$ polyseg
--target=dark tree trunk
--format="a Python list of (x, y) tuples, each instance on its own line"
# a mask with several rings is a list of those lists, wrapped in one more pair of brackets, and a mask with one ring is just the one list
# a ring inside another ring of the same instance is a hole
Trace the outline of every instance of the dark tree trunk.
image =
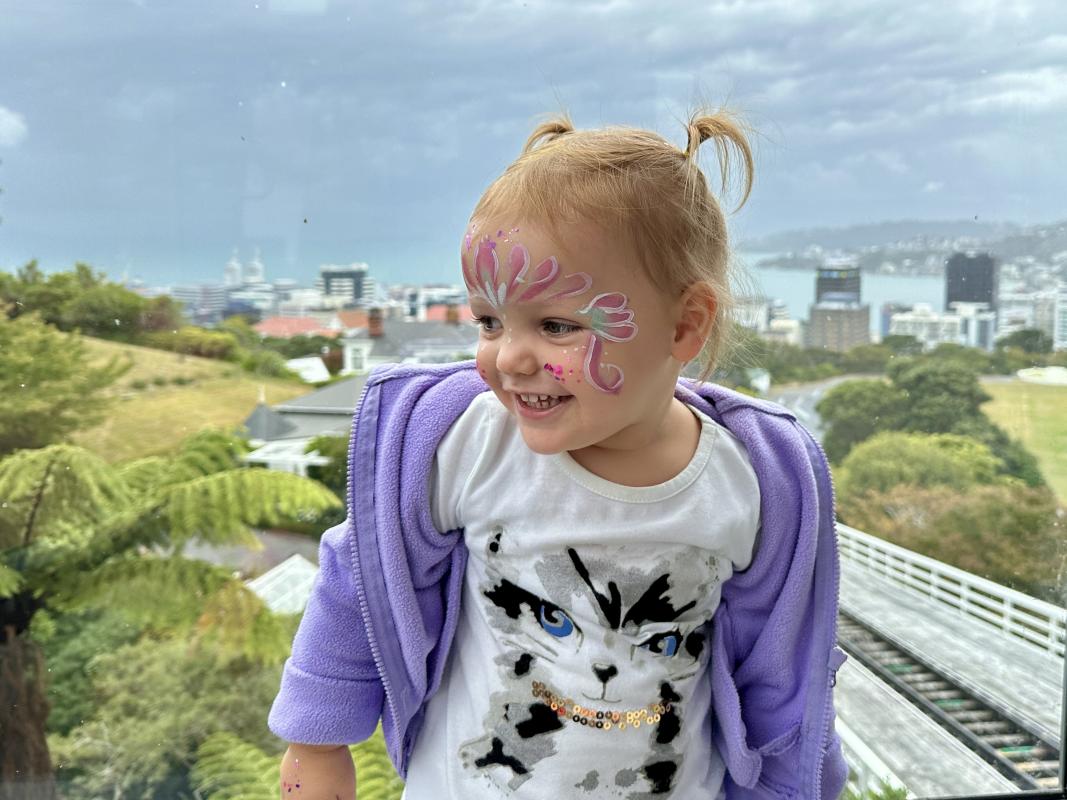
[(45, 691), (45, 666), (40, 647), (25, 634), (16, 633), (14, 626), (7, 625), (0, 636), (0, 800), (59, 800), (45, 737), (45, 726), (49, 709)]

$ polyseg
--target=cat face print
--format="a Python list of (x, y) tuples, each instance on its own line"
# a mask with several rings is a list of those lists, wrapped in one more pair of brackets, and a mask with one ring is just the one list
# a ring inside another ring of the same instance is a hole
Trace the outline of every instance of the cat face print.
[[(573, 548), (538, 556), (532, 563), (510, 556), (501, 530), (487, 544), (487, 579), (481, 588), (487, 617), (504, 651), (496, 659), (502, 688), (492, 694), (485, 735), (462, 745), (461, 758), (469, 769), (492, 775), (495, 783), (513, 790), (541, 771), (571, 770), (575, 780), (570, 784), (585, 797), (639, 797), (671, 791), (681, 758), (676, 742), (681, 729), (686, 689), (706, 665), (705, 643), (711, 591), (719, 577), (714, 556), (659, 558), (641, 547)], [(572, 758), (576, 751), (590, 752), (589, 747), (629, 753), (612, 774), (586, 768)]]

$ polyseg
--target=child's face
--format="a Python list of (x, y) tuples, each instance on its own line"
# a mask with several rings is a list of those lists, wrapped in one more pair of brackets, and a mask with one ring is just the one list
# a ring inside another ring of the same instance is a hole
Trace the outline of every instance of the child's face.
[(475, 222), (460, 249), (472, 312), (482, 323), (477, 358), (479, 372), (505, 407), (516, 417), (526, 444), (536, 452), (546, 454), (595, 446), (634, 451), (653, 443), (663, 425), (682, 363), (675, 358), (675, 327), (680, 308), (652, 286), (619, 236), (609, 236), (591, 224), (570, 225), (559, 241), (534, 225), (508, 220)]

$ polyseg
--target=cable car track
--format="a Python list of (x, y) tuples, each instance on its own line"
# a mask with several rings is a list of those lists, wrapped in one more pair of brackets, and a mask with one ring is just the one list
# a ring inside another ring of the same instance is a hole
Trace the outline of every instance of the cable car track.
[(1059, 789), (1059, 750), (1033, 723), (1018, 716), (1009, 708), (1001, 707), (943, 674), (915, 653), (842, 611), (838, 623), (838, 643), (848, 654), (877, 675), (1021, 789)]

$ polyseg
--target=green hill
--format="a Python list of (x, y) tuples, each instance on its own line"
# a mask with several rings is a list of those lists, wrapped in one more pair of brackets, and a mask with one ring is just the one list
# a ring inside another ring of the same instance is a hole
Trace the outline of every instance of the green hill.
[(256, 406), (262, 386), (267, 404), (275, 404), (307, 393), (311, 387), (295, 382), (255, 376), (242, 371), (236, 364), (83, 337), (94, 360), (105, 361), (114, 356), (132, 361), (132, 368), (112, 387), (113, 406), (106, 420), (98, 426), (74, 434), (75, 443), (87, 447), (109, 461), (118, 462), (171, 451), (188, 435), (207, 427), (230, 429), (240, 425)]
[(997, 424), (1014, 437), (1020, 439), (1024, 446), (1036, 456), (1047, 481), (1062, 503), (1067, 503), (1067, 386), (1043, 385), (1014, 380), (1009, 382), (987, 381), (982, 383), (982, 387), (993, 399), (983, 406), (983, 411)]

